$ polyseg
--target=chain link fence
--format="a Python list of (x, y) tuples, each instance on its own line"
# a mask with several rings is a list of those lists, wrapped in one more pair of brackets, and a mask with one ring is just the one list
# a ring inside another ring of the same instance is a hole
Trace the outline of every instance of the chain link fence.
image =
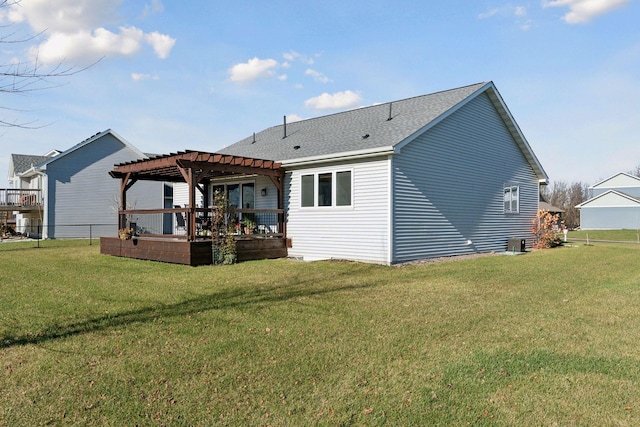
[(20, 241), (28, 240), (37, 241), (39, 246), (41, 240), (62, 239), (87, 239), (88, 245), (99, 244), (100, 237), (110, 237), (117, 236), (118, 227), (116, 223), (110, 224), (81, 224), (48, 226), (36, 225), (25, 225), (21, 226), (11, 225), (2, 225), (0, 231), (0, 238), (3, 242)]

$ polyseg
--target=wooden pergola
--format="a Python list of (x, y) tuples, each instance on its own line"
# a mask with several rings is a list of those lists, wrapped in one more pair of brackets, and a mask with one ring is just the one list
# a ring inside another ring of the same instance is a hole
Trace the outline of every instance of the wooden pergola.
[[(283, 183), (284, 179), (284, 171), (279, 163), (273, 161), (206, 152), (188, 150), (115, 165), (110, 174), (113, 178), (120, 179), (120, 214), (119, 223), (121, 228), (126, 226), (127, 198), (127, 190), (137, 182), (142, 180), (168, 182), (186, 182), (189, 192), (187, 210), (187, 240), (194, 240), (196, 227), (196, 190), (202, 194), (205, 207), (209, 205), (209, 195), (207, 190), (210, 182), (217, 178), (235, 175), (259, 175), (269, 177), (278, 191), (278, 209), (283, 209), (284, 205)], [(284, 222), (282, 233), (286, 233), (285, 228)]]

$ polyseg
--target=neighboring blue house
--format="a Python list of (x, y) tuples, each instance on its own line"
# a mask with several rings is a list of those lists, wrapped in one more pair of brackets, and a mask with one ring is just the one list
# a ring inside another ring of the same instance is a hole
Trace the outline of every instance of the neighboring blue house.
[[(98, 133), (63, 152), (56, 152), (44, 157), (15, 155), (12, 159), (14, 171), (14, 188), (37, 190), (38, 199), (37, 208), (20, 214), (17, 223), (18, 231), (28, 231), (31, 235), (36, 234), (36, 230), (42, 230), (41, 237), (46, 238), (89, 237), (112, 236), (117, 233), (118, 197), (120, 193), (119, 183), (108, 175), (114, 164), (137, 160), (148, 157), (110, 129), (103, 132)], [(138, 185), (130, 194), (129, 203), (137, 208), (163, 208), (163, 183), (155, 182), (145, 182)], [(31, 164), (28, 169), (18, 171), (15, 166), (34, 159), (40, 159), (40, 164)]]
[(589, 188), (591, 198), (577, 206), (580, 210), (580, 229), (640, 229), (640, 178), (626, 173), (619, 173), (595, 184)]
[[(266, 129), (219, 151), (220, 153), (279, 162), (285, 171), (284, 204), (287, 213), (286, 236), (290, 241), (289, 256), (307, 260), (342, 259), (391, 264), (426, 258), (506, 250), (509, 238), (527, 239), (527, 246), (532, 243), (531, 224), (539, 207), (539, 186), (547, 183), (548, 177), (494, 85), (489, 82), (281, 125)], [(245, 181), (251, 184), (250, 200), (257, 205), (275, 205), (277, 191), (269, 181), (246, 176)], [(226, 182), (210, 182), (219, 187)]]

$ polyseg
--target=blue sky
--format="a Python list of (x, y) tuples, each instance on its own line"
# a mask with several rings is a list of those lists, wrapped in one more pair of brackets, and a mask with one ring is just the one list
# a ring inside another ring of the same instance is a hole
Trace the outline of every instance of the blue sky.
[(214, 151), (261, 130), (281, 123), (285, 114), (291, 121), (493, 80), (552, 182), (558, 181), (594, 183), (620, 171), (629, 171), (640, 164), (640, 5), (637, 0), (434, 1), (333, 1), (232, 1), (22, 0), (19, 5), (0, 9), (1, 31), (16, 40), (40, 33), (37, 37), (19, 44), (1, 43), (1, 65), (36, 59), (45, 69), (59, 63), (80, 68), (102, 58), (98, 63), (73, 76), (53, 81), (54, 88), (17, 95), (2, 93), (0, 121), (26, 123), (36, 129), (0, 128), (0, 187), (6, 187), (10, 153), (43, 154), (51, 149), (65, 150), (92, 135), (110, 128), (143, 151), (161, 154), (187, 149)]

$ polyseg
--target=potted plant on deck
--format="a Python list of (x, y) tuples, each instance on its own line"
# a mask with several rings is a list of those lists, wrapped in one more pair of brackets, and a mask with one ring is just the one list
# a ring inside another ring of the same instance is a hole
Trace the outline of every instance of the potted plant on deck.
[(245, 214), (242, 220), (242, 224), (244, 229), (244, 234), (253, 234), (254, 231), (256, 227), (256, 222), (254, 216), (251, 214)]
[(130, 240), (136, 231), (132, 228), (130, 227), (126, 227), (118, 230), (118, 235), (121, 240)]

